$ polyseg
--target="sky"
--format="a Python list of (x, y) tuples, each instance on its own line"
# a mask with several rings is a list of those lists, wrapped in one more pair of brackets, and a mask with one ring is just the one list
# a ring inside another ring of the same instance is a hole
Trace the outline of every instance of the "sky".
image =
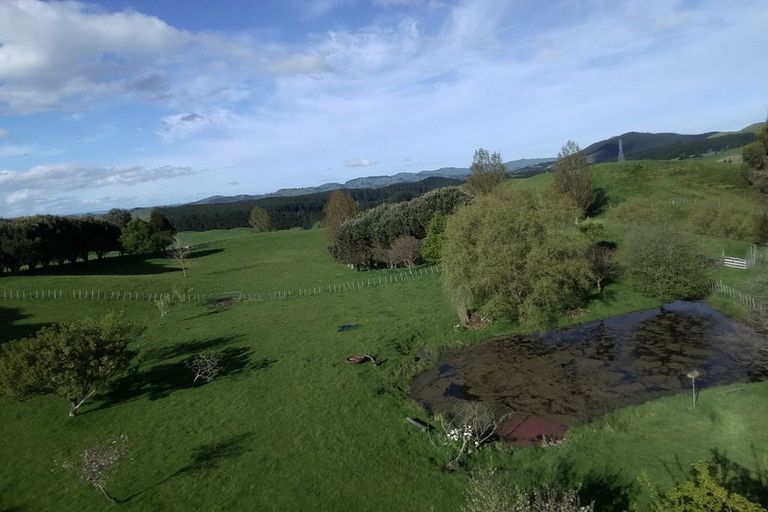
[(0, 218), (42, 213), (65, 214), (187, 202), (213, 195), (255, 194), (369, 176), (468, 165), (477, 147), (500, 152), (505, 160), (553, 156), (568, 139), (583, 145), (629, 131), (694, 133), (734, 130), (765, 119), (768, 108), (768, 3), (764, 0), (472, 0), (451, 2), (440, 0), (135, 0), (74, 1), (0, 0)]

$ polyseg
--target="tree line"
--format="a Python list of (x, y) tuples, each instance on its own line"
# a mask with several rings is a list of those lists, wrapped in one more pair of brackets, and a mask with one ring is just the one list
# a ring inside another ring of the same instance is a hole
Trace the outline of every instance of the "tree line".
[(87, 217), (83, 218), (43, 215), (0, 220), (0, 273), (18, 272), (22, 267), (34, 269), (79, 262), (87, 262), (93, 253), (99, 259), (109, 252), (118, 251), (122, 254), (138, 254), (155, 252), (164, 249), (170, 242), (175, 230), (168, 220), (158, 212), (153, 212), (148, 222), (138, 219), (131, 219), (130, 213), (124, 210), (114, 209), (101, 218)]
[[(367, 210), (337, 226), (329, 224), (329, 232), (331, 236), (329, 251), (338, 261), (361, 268), (391, 267), (401, 263), (411, 267), (419, 255), (420, 240), (426, 237), (429, 226), (436, 214), (450, 214), (459, 206), (469, 201), (470, 196), (456, 187), (446, 187), (429, 192), (420, 197), (399, 204), (383, 204)], [(327, 211), (333, 211), (333, 203), (329, 201)]]

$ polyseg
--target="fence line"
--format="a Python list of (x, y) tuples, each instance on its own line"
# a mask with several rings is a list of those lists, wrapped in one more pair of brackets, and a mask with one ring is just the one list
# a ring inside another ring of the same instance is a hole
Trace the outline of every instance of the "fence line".
[(720, 280), (710, 282), (710, 286), (711, 290), (725, 295), (740, 304), (762, 313), (768, 313), (768, 303), (763, 302), (753, 296), (750, 295), (733, 288), (725, 284)]
[[(365, 279), (325, 285), (290, 289), (256, 292), (231, 291), (227, 292), (193, 293), (183, 294), (182, 299), (189, 302), (201, 302), (211, 300), (228, 300), (250, 302), (281, 300), (295, 297), (314, 296), (322, 294), (335, 294), (408, 281), (430, 274), (441, 273), (441, 267), (434, 265), (416, 269), (411, 272), (401, 272), (393, 274), (369, 277)], [(115, 290), (77, 289), (17, 289), (0, 291), (0, 300), (76, 300), (109, 301), (141, 301), (150, 302), (174, 295), (174, 292), (150, 292)]]

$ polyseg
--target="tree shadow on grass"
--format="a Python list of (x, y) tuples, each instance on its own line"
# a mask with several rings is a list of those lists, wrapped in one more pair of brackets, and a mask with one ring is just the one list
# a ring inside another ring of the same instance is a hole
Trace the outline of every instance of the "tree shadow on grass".
[[(110, 390), (99, 397), (102, 402), (98, 409), (108, 408), (112, 406), (142, 398), (156, 400), (164, 398), (181, 389), (188, 389), (209, 384), (200, 380), (193, 382), (194, 372), (186, 365), (190, 358), (179, 361), (157, 364), (144, 371), (134, 373), (115, 382)], [(277, 360), (265, 359), (255, 362), (251, 362), (251, 349), (247, 347), (229, 347), (217, 352), (221, 359), (222, 368), (211, 384), (218, 380), (250, 370), (264, 369), (270, 367)]]
[(238, 457), (250, 451), (248, 445), (255, 437), (254, 432), (246, 432), (228, 437), (214, 443), (202, 444), (195, 448), (189, 462), (170, 475), (139, 491), (119, 501), (125, 503), (150, 490), (172, 479), (189, 474), (199, 473), (216, 469), (228, 461)]
[(220, 253), (224, 252), (224, 249), (219, 248), (215, 249), (210, 249), (195, 251), (190, 254), (186, 259), (196, 259), (209, 256)]
[(169, 346), (161, 347), (154, 347), (149, 349), (143, 354), (143, 358), (147, 361), (163, 361), (193, 354), (207, 350), (213, 349), (229, 343), (239, 338), (241, 336), (232, 336), (228, 337), (216, 337), (207, 339), (188, 341)]
[(30, 317), (30, 315), (22, 312), (22, 310), (18, 308), (0, 307), (0, 347), (4, 343), (12, 340), (24, 338), (32, 335), (42, 328), (51, 324), (45, 323), (18, 324), (18, 322)]
[(718, 482), (729, 491), (737, 493), (754, 502), (764, 507), (768, 506), (768, 468), (764, 467), (765, 461), (761, 461), (753, 445), (752, 449), (757, 471), (751, 470), (728, 458), (725, 453), (716, 448), (711, 451), (712, 457), (709, 463)]
[(612, 512), (629, 509), (630, 503), (637, 492), (637, 485), (632, 481), (628, 481), (622, 474), (608, 470), (599, 472), (594, 470), (584, 473), (572, 467), (570, 463), (564, 460), (559, 465), (556, 478), (553, 482), (568, 485), (579, 486), (578, 493), (583, 504), (593, 503), (595, 512)]
[(584, 477), (580, 477), (581, 485), (579, 493), (584, 503), (594, 503), (594, 510), (597, 512), (611, 512), (625, 510), (629, 509), (631, 498), (636, 492), (635, 484), (626, 481), (618, 474), (598, 474), (593, 472), (588, 474)]
[(149, 261), (149, 258), (165, 257), (164, 253), (152, 255), (139, 255), (123, 256), (98, 260), (92, 260), (88, 262), (80, 262), (59, 266), (55, 266), (23, 272), (23, 275), (35, 276), (40, 275), (52, 276), (57, 275), (149, 275), (176, 272), (182, 271), (172, 267), (170, 259), (167, 265), (160, 264)]

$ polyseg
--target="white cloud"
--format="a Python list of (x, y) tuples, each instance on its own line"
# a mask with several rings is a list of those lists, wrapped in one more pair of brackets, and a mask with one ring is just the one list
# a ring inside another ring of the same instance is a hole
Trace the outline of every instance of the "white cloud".
[[(84, 98), (93, 99), (131, 87), (130, 77), (138, 76), (171, 59), (186, 42), (187, 36), (159, 19), (134, 12), (103, 13), (76, 2), (42, 2), (38, 0), (6, 0), (0, 4), (0, 81), (5, 83), (0, 89), (0, 101), (16, 112), (32, 112), (60, 108), (63, 102)], [(137, 90), (149, 86), (145, 81)]]
[[(147, 183), (189, 176), (198, 172), (188, 167), (176, 167), (166, 166), (153, 168), (135, 167), (125, 167), (105, 168), (60, 164), (35, 167), (25, 171), (0, 171), (0, 206), (12, 207), (11, 213), (18, 211), (29, 212), (39, 211), (37, 207), (44, 205), (60, 211), (60, 201), (74, 201), (73, 196), (78, 198), (74, 204), (83, 204), (82, 192), (117, 186), (123, 189), (127, 186), (135, 186)], [(69, 196), (63, 196), (61, 192), (70, 192)]]
[(376, 165), (378, 163), (376, 160), (362, 159), (357, 158), (344, 161), (344, 167), (367, 167)]
[(10, 134), (9, 130), (4, 128), (0, 127), (0, 139), (4, 139), (9, 137), (10, 135)]

